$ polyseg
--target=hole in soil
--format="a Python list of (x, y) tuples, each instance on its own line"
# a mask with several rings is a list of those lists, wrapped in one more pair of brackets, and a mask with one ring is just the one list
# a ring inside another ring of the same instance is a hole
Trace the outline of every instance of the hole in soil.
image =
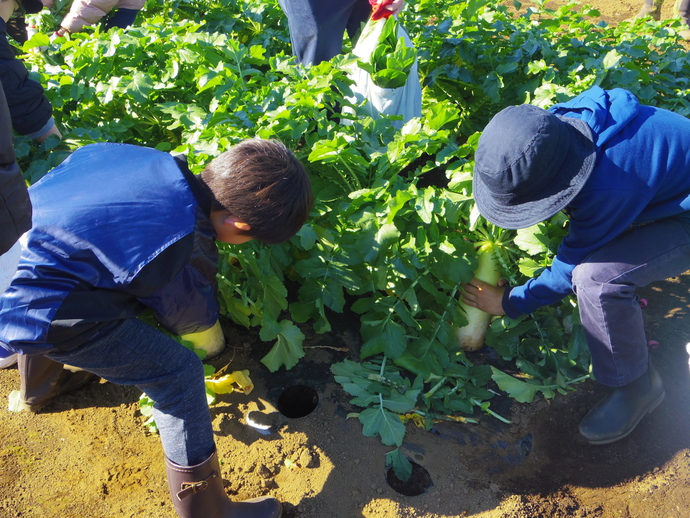
[(277, 408), (282, 415), (289, 418), (300, 418), (306, 416), (315, 410), (319, 400), (317, 392), (313, 389), (304, 385), (297, 385), (288, 388), (280, 395), (277, 405)]
[(408, 481), (402, 482), (395, 474), (393, 468), (388, 469), (386, 478), (389, 485), (397, 492), (405, 496), (417, 496), (426, 492), (432, 484), (431, 476), (426, 469), (415, 462), (411, 462), (412, 466), (412, 473)]

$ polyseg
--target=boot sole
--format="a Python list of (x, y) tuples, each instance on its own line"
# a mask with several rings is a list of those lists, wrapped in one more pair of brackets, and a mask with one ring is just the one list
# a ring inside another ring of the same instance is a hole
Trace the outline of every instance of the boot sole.
[(642, 419), (647, 415), (657, 408), (660, 403), (664, 400), (665, 396), (665, 390), (663, 390), (658, 398), (651, 404), (646, 412), (640, 416), (640, 417), (628, 431), (621, 435), (615, 436), (617, 437), (601, 440), (591, 440), (587, 439), (590, 444), (595, 445), (604, 445), (612, 443), (620, 440), (626, 437), (632, 433)]

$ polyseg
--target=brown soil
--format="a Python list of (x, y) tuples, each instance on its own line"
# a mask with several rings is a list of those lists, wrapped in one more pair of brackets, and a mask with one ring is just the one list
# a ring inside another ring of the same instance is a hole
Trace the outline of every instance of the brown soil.
[[(649, 337), (660, 343), (653, 356), (667, 386), (667, 398), (629, 437), (611, 445), (595, 447), (584, 443), (577, 431), (579, 421), (604, 390), (590, 381), (568, 395), (524, 405), (497, 397), (491, 408), (513, 421), (509, 426), (489, 416), (481, 416), (479, 424), (439, 423), (429, 432), (409, 426), (403, 449), (424, 471), (425, 493), (409, 497), (389, 485), (383, 459), (388, 449), (376, 438), (363, 437), (358, 419), (346, 417), (356, 410), (330, 374), (329, 365), (345, 358), (356, 359), (359, 342), (347, 316), (335, 321), (333, 334), (322, 336), (307, 335), (306, 355), (294, 369), (271, 374), (257, 361), (269, 348), (255, 334), (225, 323), (229, 347), (212, 363), (218, 368), (230, 362), (232, 370), (249, 369), (256, 386), (252, 394), (224, 394), (211, 410), (227, 493), (237, 500), (270, 493), (285, 502), (285, 517), (338, 518), (360, 517), (603, 518), (686, 518), (690, 501), (690, 409), (686, 398), (690, 385), (686, 345), (690, 340), (690, 273), (642, 291), (650, 306), (645, 310)], [(137, 403), (139, 391), (100, 381), (61, 398), (39, 414), (0, 412), (0, 517), (44, 518), (49, 517), (122, 517), (173, 518), (175, 514), (169, 501), (159, 437), (145, 433)], [(277, 407), (290, 416), (314, 402), (310, 388), (319, 399), (315, 409), (303, 417), (286, 418), (277, 432), (265, 436), (245, 424), (247, 411)], [(0, 392), (6, 395), (19, 384), (17, 368), (0, 370)], [(285, 399), (298, 386), (297, 397)]]
[[(294, 370), (270, 374), (258, 360), (269, 348), (255, 334), (225, 323), (228, 349), (211, 363), (218, 368), (230, 362), (232, 370), (249, 369), (257, 388), (249, 395), (235, 393), (221, 396), (211, 410), (227, 493), (235, 500), (270, 494), (285, 502), (285, 517), (338, 518), (360, 517), (603, 518), (684, 518), (690, 515), (690, 407), (687, 400), (690, 384), (686, 345), (690, 340), (690, 275), (684, 275), (643, 291), (650, 304), (645, 313), (650, 337), (661, 344), (654, 354), (667, 388), (667, 398), (629, 437), (611, 445), (595, 447), (585, 444), (577, 432), (579, 420), (604, 391), (589, 381), (569, 395), (524, 406), (501, 398), (492, 402), (492, 409), (513, 420), (510, 426), (484, 415), (478, 424), (443, 423), (428, 432), (409, 425), (404, 450), (424, 471), (417, 481), (428, 489), (419, 496), (406, 496), (387, 483), (384, 458), (388, 449), (376, 438), (363, 437), (358, 419), (346, 417), (356, 410), (330, 373), (329, 366), (345, 358), (357, 359), (359, 344), (353, 321), (344, 318), (335, 322), (336, 331), (324, 337), (307, 333), (306, 355)], [(146, 433), (137, 403), (140, 393), (135, 389), (103, 382), (91, 384), (58, 400), (40, 414), (14, 413), (0, 409), (0, 518), (81, 518), (122, 517), (173, 518), (175, 514), (168, 497), (160, 438)], [(245, 424), (247, 411), (278, 405), (287, 388), (309, 386), (319, 398), (315, 409), (303, 417), (288, 418), (277, 432), (265, 436)], [(603, 19), (613, 22), (633, 16), (640, 2), (597, 0)], [(0, 393), (5, 397), (20, 384), (16, 368), (0, 370)], [(664, 6), (664, 17), (670, 17), (671, 4)]]

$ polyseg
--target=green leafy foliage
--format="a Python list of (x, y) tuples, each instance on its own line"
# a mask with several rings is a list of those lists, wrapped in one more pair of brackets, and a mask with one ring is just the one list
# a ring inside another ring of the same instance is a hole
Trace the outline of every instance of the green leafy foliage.
[(417, 55), (415, 48), (406, 45), (403, 37), (399, 37), (398, 32), (399, 22), (393, 15), (384, 20), (374, 21), (369, 21), (367, 26), (363, 30), (363, 37), (373, 24), (382, 23), (383, 27), (376, 46), (368, 61), (359, 61), (359, 66), (370, 74), (373, 83), (382, 88), (399, 88), (405, 85), (411, 69), (415, 62)]

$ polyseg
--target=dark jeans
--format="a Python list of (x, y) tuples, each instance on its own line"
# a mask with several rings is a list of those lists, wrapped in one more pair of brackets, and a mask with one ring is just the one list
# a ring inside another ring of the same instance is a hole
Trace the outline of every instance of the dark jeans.
[(343, 38), (346, 29), (351, 39), (355, 36), (361, 27), (361, 23), (366, 23), (371, 12), (371, 7), (368, 0), (279, 0), (280, 5), (287, 17), (294, 54), (300, 62), (306, 65), (315, 64), (329, 60), (342, 52)]
[(114, 27), (125, 29), (133, 24), (140, 10), (117, 8), (116, 11), (109, 16), (105, 23), (105, 29), (107, 30)]
[(577, 296), (580, 314), (592, 358), (594, 376), (603, 384), (614, 387), (630, 383), (646, 372), (648, 363), (648, 349), (642, 313), (635, 288), (678, 275), (690, 269), (690, 223), (681, 216), (658, 221), (631, 230), (604, 246), (575, 268), (573, 275), (573, 288)]
[(207, 459), (216, 450), (210, 413), (206, 397), (203, 364), (195, 353), (152, 327), (138, 320), (126, 320), (105, 336), (70, 351), (47, 354), (50, 359), (89, 371), (113, 383), (136, 386), (155, 401), (154, 418), (159, 429), (162, 445), (166, 456), (175, 463), (184, 466), (196, 465)]

